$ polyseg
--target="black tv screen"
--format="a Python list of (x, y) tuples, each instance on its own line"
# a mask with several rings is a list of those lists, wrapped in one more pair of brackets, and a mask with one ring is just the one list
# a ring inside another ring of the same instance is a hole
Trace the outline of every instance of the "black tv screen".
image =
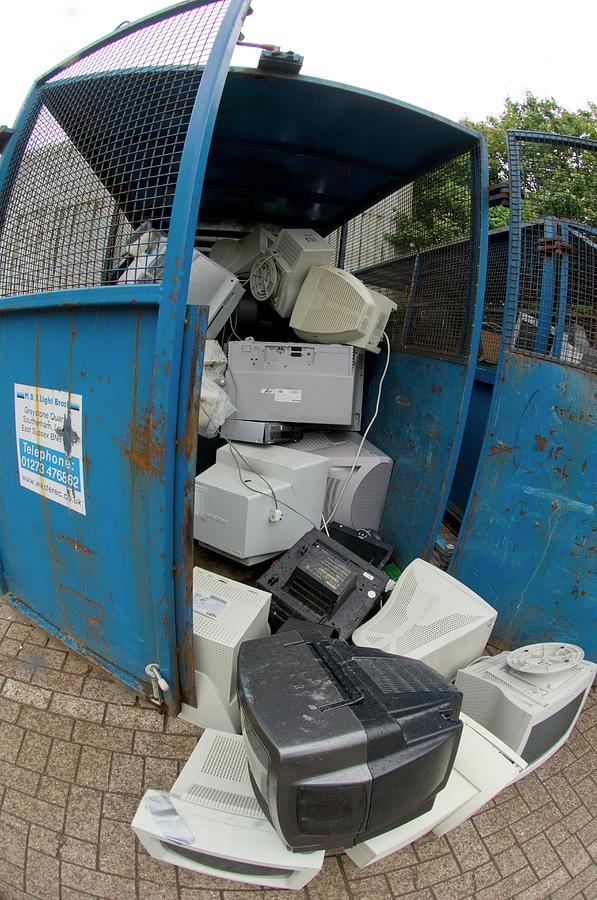
[(462, 728), (459, 718), (462, 694), (426, 664), (373, 649), (350, 646), (341, 640), (322, 639), (321, 634), (289, 631), (241, 644), (238, 660), (238, 689), (242, 723), (251, 779), (260, 806), (280, 836), (292, 850), (344, 848), (389, 830), (428, 811), (451, 772)]

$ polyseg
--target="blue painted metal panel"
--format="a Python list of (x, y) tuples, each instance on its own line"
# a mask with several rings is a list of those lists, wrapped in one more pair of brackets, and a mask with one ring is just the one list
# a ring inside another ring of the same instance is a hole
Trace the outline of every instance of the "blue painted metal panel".
[[(445, 498), (450, 486), (452, 472), (450, 462), (460, 421), (466, 417), (467, 401), (466, 393), (467, 367), (431, 358), (393, 352), (384, 387), (379, 416), (369, 435), (372, 442), (394, 459), (394, 466), (381, 527), (382, 536), (395, 545), (398, 563), (402, 568), (416, 557), (429, 557), (432, 552), (445, 508)], [(369, 383), (369, 396), (366, 408), (366, 419), (371, 413), (373, 386), (383, 369), (383, 359), (377, 359)]]
[(485, 434), (493, 391), (493, 382), (496, 370), (486, 370), (481, 372), (478, 366), (475, 378), (465, 427), (448, 503), (448, 511), (458, 519), (462, 519), (464, 515), (477, 468), (479, 457)]
[[(203, 6), (226, 11), (218, 31), (212, 24), (210, 53), (197, 93), (178, 172), (162, 284), (109, 286), (31, 294), (0, 302), (0, 390), (5, 402), (0, 428), (0, 554), (3, 586), (9, 591), (9, 600), (66, 642), (84, 652), (138, 691), (148, 691), (145, 664), (156, 661), (171, 687), (165, 701), (174, 710), (194, 696), (189, 588), (192, 565), (192, 493), (188, 488), (196, 447), (196, 415), (205, 318), (186, 306), (191, 256), (203, 176), (219, 98), (247, 4), (247, 0), (226, 0), (221, 4), (184, 3), (176, 12)], [(15, 383), (82, 395), (81, 435), (86, 507), (84, 515), (19, 485), (15, 438), (15, 417), (12, 410)], [(34, 90), (22, 115), (2, 167), (3, 216), (7, 209), (7, 192), (40, 100)]]
[[(465, 298), (463, 316), (465, 323), (461, 333), (461, 345), (456, 359), (443, 358), (431, 348), (423, 355), (398, 351), (393, 352), (384, 386), (379, 416), (369, 435), (370, 439), (395, 461), (381, 528), (382, 536), (395, 545), (395, 554), (400, 566), (404, 567), (416, 557), (431, 558), (446, 508), (466, 422), (476, 367), (483, 307), (487, 258), (487, 163), (485, 147), (482, 143), (471, 157), (473, 181), (473, 226), (470, 240), (469, 269), (458, 276), (464, 282), (457, 293)], [(408, 344), (413, 305), (418, 287), (438, 264), (438, 257), (433, 252), (421, 253), (414, 267), (401, 340)], [(366, 422), (373, 413), (375, 394), (373, 385), (381, 375), (383, 360), (379, 358), (371, 370), (364, 416)], [(440, 297), (436, 304), (449, 315), (450, 305)], [(448, 269), (444, 290), (449, 297), (450, 274)]]
[(499, 613), (492, 639), (505, 648), (535, 641), (566, 640), (582, 645), (590, 659), (597, 660), (597, 600), (594, 590), (597, 554), (597, 445), (595, 441), (597, 380), (596, 374), (507, 350), (497, 404), (493, 408), (474, 491), (450, 571), (496, 607)]

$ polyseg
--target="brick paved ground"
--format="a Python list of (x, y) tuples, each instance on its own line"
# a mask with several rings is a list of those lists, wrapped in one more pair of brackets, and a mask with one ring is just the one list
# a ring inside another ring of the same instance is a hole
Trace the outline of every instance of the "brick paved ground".
[[(291, 896), (200, 876), (152, 861), (136, 841), (129, 824), (145, 787), (169, 789), (195, 744), (198, 731), (174, 719), (166, 719), (24, 619), (0, 600), (0, 899), (33, 898), (41, 900), (87, 900), (91, 897), (150, 900), (267, 900)], [(481, 900), (597, 898), (597, 701), (592, 696), (569, 743), (540, 770), (504, 792), (470, 820), (443, 838), (426, 837), (378, 865), (359, 871), (344, 854), (327, 857), (322, 874), (298, 895), (313, 900), (371, 900), (391, 897), (430, 900), (475, 897)]]

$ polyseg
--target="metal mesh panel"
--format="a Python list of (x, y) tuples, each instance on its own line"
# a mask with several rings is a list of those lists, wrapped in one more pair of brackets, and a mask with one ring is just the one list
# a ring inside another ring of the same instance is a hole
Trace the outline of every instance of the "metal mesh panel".
[(470, 238), (471, 226), (480, 227), (478, 222), (473, 223), (472, 182), (472, 155), (467, 153), (426, 174), (353, 219), (346, 227), (344, 267), (353, 271), (369, 286), (385, 294), (397, 303), (397, 310), (391, 315), (387, 328), (392, 349), (457, 359), (467, 356), (470, 339), (473, 263)]
[(504, 325), (508, 341), (516, 350), (592, 369), (597, 368), (597, 142), (560, 136), (514, 133), (508, 139), (512, 180), (512, 256), (510, 262), (508, 305)]
[[(227, 8), (229, 0), (216, 0), (170, 14), (167, 18), (148, 23), (97, 48), (51, 76), (37, 88), (28, 121), (24, 124), (0, 202), (0, 296), (94, 286), (117, 282), (128, 261), (127, 245), (133, 231), (146, 223), (166, 238), (183, 146), (202, 71)], [(150, 280), (159, 280), (159, 266)]]
[(507, 228), (489, 233), (488, 247), (486, 285), (484, 298), (483, 329), (492, 332), (501, 333), (506, 299), (508, 260), (508, 242), (509, 236)]

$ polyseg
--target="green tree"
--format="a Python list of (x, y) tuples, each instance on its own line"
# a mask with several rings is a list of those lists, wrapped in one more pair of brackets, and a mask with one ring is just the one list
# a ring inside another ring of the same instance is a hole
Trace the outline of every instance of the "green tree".
[[(523, 218), (527, 220), (549, 215), (572, 219), (581, 223), (597, 226), (597, 153), (528, 142), (520, 146), (523, 206)], [(418, 180), (413, 187), (412, 210), (395, 214), (395, 232), (386, 238), (402, 252), (416, 251), (467, 236), (470, 222), (470, 182), (468, 156), (454, 160)], [(464, 119), (461, 123), (486, 135), (488, 146), (490, 184), (508, 180), (507, 129), (513, 129), (554, 133), (597, 140), (597, 105), (589, 102), (586, 108), (570, 111), (559, 105), (553, 98), (540, 99), (528, 92), (523, 101), (517, 102), (507, 97), (502, 113), (479, 122)], [(489, 213), (490, 229), (509, 224), (509, 209), (495, 206)]]

